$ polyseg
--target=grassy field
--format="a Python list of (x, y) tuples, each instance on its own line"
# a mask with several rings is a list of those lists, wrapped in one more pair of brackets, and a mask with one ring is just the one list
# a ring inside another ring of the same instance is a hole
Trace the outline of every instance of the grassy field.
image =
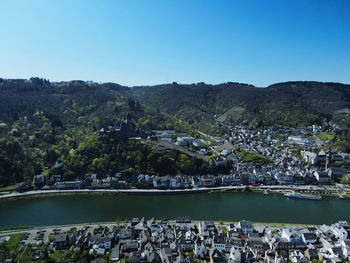
[(242, 161), (247, 162), (261, 163), (265, 163), (272, 162), (270, 159), (263, 155), (256, 153), (252, 153), (248, 152), (243, 156)]
[(10, 235), (10, 238), (6, 244), (6, 247), (11, 250), (16, 248), (21, 240), (24, 236), (26, 234), (20, 233), (22, 234), (18, 234)]
[(50, 255), (50, 259), (51, 257), (54, 261), (55, 259), (55, 262), (63, 262), (66, 258), (66, 251), (64, 250), (56, 250), (56, 251), (51, 254)]
[(42, 259), (34, 259), (35, 256), (33, 250), (31, 248), (27, 248), (25, 252), (18, 261), (19, 263), (34, 262), (39, 263), (43, 263), (46, 262)]
[(16, 186), (17, 185), (10, 185), (12, 186), (8, 186), (6, 187), (0, 188), (0, 191), (10, 191), (15, 190)]
[(227, 233), (228, 231), (229, 230), (225, 227), (219, 227), (219, 230), (224, 231), (222, 232)]
[(321, 139), (320, 140), (324, 142), (328, 140), (333, 140), (335, 136), (334, 134), (326, 133), (320, 133), (322, 134), (318, 134), (317, 137)]

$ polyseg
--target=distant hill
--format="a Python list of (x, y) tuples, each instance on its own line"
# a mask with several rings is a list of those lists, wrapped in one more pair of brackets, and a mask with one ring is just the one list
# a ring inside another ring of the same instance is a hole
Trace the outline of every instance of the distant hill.
[[(138, 101), (134, 99), (128, 88), (112, 83), (99, 84), (80, 81), (58, 82), (52, 83), (43, 79), (33, 78), (29, 80), (18, 79), (14, 80), (0, 79), (0, 186), (25, 180), (30, 181), (33, 176), (43, 172), (63, 174), (65, 179), (74, 179), (89, 171), (106, 174), (131, 168), (128, 173), (146, 172), (175, 173), (180, 169), (180, 165), (177, 161), (178, 153), (168, 153), (156, 150), (136, 142), (124, 141), (117, 142), (114, 138), (106, 138), (97, 134), (99, 130), (107, 126), (117, 126), (127, 119), (138, 127), (146, 130), (175, 128), (186, 131), (185, 125), (176, 121), (173, 117), (161, 113), (149, 107), (141, 105)], [(65, 164), (64, 168), (59, 170), (55, 169), (56, 160), (63, 160)]]
[(178, 83), (152, 86), (134, 87), (131, 91), (140, 102), (181, 119), (201, 128), (206, 129), (217, 121), (227, 121), (235, 124), (242, 123), (254, 127), (283, 125), (294, 126), (301, 126), (320, 123), (323, 118), (331, 119), (345, 126), (350, 126), (348, 113), (350, 108), (350, 85), (338, 83), (307, 82), (293, 82), (278, 83), (264, 88), (257, 88), (251, 85), (236, 83), (227, 83), (216, 85), (209, 85), (202, 83), (188, 85), (176, 84)]

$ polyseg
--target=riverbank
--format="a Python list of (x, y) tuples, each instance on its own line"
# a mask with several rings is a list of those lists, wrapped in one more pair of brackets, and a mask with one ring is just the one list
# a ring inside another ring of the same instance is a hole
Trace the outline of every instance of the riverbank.
[(223, 190), (230, 191), (234, 190), (243, 189), (242, 187), (217, 187), (213, 188), (186, 189), (161, 190), (159, 189), (85, 189), (63, 190), (38, 190), (19, 193), (20, 192), (15, 192), (3, 195), (0, 196), (0, 200), (16, 200), (22, 198), (38, 197), (43, 196), (43, 197), (72, 195), (81, 194), (92, 195), (96, 194), (101, 195), (118, 195), (122, 194), (133, 195), (151, 195), (182, 194), (205, 193), (212, 191), (219, 191)]
[[(169, 189), (165, 190), (157, 189), (85, 189), (63, 190), (39, 190), (24, 192), (13, 192), (0, 195), (0, 200), (17, 200), (23, 198), (36, 198), (42, 196), (48, 197), (55, 196), (75, 195), (80, 194), (92, 195), (96, 194), (101, 195), (118, 195), (122, 194), (131, 195), (165, 195), (169, 194), (174, 195), (179, 194), (212, 193), (236, 192), (243, 192), (241, 191), (260, 193), (271, 193), (282, 194), (287, 191), (310, 192), (324, 196), (333, 197), (338, 197), (338, 191), (334, 186), (322, 187), (311, 185), (294, 186), (278, 185), (272, 185), (270, 186), (249, 186), (249, 189), (245, 186), (226, 186), (206, 188), (182, 189)], [(343, 198), (350, 198), (350, 195), (347, 191)]]
[[(123, 220), (118, 222), (93, 222), (87, 223), (89, 222), (78, 224), (64, 224), (44, 226), (34, 226), (36, 227), (31, 226), (13, 227), (9, 226), (8, 228), (4, 227), (5, 228), (0, 229), (0, 237), (3, 236), (22, 233), (25, 233), (29, 231), (33, 231), (33, 232), (45, 230), (47, 231), (51, 231), (55, 229), (61, 229), (61, 231), (67, 231), (73, 228), (80, 228), (82, 229), (88, 227), (98, 227), (102, 226), (111, 227), (117, 226), (124, 227), (132, 221), (127, 220)], [(275, 222), (252, 222), (255, 228), (264, 227), (280, 228), (285, 226), (306, 227), (316, 226), (320, 226), (320, 224), (287, 223)], [(238, 224), (239, 221), (231, 221), (213, 220), (214, 224), (218, 226), (224, 226), (228, 227), (231, 224)], [(202, 220), (191, 220), (192, 225), (198, 225)], [(174, 224), (176, 223), (176, 219), (168, 219), (169, 223)], [(156, 221), (160, 221), (162, 219), (156, 219)]]

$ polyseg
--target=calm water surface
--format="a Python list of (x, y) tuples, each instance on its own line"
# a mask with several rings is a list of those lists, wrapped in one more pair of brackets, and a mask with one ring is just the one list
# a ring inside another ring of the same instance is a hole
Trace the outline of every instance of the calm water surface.
[(264, 195), (256, 193), (218, 193), (216, 194), (157, 195), (78, 195), (34, 198), (0, 202), (0, 226), (14, 226), (23, 225), (38, 226), (79, 223), (114, 221), (118, 219), (129, 219), (133, 217), (159, 218), (166, 218), (173, 219), (178, 216), (189, 216), (193, 219), (202, 220), (218, 220), (237, 221), (243, 219), (251, 220), (257, 222), (277, 222), (292, 223), (329, 224), (341, 220), (350, 220), (350, 200), (340, 200), (336, 198), (326, 198), (321, 201), (302, 200), (288, 199), (280, 194)]

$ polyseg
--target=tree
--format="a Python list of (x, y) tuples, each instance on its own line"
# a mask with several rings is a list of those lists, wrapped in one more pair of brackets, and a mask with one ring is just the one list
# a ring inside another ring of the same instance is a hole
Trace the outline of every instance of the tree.
[(342, 180), (341, 178), (341, 183), (344, 184), (350, 184), (350, 176), (348, 175), (343, 175)]

